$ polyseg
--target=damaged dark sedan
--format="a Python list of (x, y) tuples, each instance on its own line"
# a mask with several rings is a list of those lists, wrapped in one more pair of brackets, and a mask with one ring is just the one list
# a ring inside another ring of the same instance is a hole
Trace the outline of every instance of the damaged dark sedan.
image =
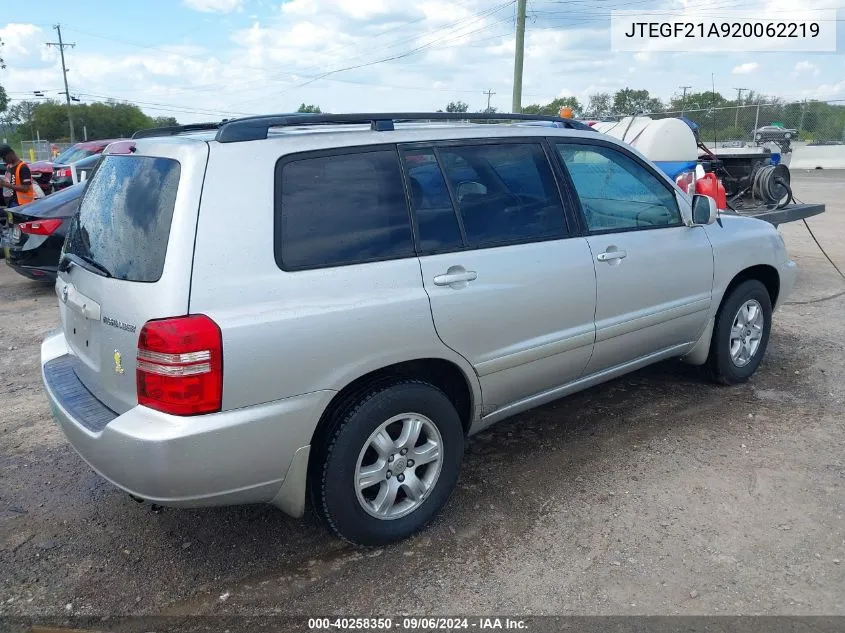
[(78, 210), (85, 185), (83, 182), (59, 191), (25, 206), (8, 209), (12, 219), (11, 234), (7, 237), (8, 245), (5, 250), (6, 263), (17, 272), (33, 280), (48, 282), (55, 282), (60, 257), (67, 229), (71, 219)]

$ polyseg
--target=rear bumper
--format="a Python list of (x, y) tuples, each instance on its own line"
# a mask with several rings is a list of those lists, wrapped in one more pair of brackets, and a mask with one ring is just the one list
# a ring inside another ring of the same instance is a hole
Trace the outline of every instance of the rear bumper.
[(35, 236), (35, 240), (31, 235), (23, 244), (10, 241), (6, 257), (8, 263), (15, 271), (24, 276), (39, 281), (56, 281), (58, 265), (65, 236), (52, 235), (47, 237)]
[(73, 182), (71, 178), (61, 178), (57, 179), (53, 177), (50, 181), (50, 185), (53, 191), (58, 191), (64, 189), (73, 185)]
[[(72, 446), (92, 468), (116, 486), (136, 496), (159, 504), (185, 507), (250, 503), (273, 501), (289, 514), (300, 516), (304, 507), (304, 473), (290, 473), (292, 461), (299, 470), (307, 468), (307, 460), (293, 459), (298, 449), (307, 449), (317, 420), (335, 392), (323, 391), (247, 408), (188, 418), (169, 415), (139, 405), (120, 415), (108, 411), (78, 380), (72, 371), (54, 371), (56, 363), (67, 363), (68, 353), (63, 333), (57, 331), (42, 343), (42, 377), (54, 417)], [(297, 490), (284, 490), (284, 482), (289, 479)]]
[(20, 265), (14, 260), (13, 257), (7, 258), (7, 264), (16, 272), (34, 281), (47, 282), (55, 282), (57, 278), (57, 269), (54, 267), (44, 267)]

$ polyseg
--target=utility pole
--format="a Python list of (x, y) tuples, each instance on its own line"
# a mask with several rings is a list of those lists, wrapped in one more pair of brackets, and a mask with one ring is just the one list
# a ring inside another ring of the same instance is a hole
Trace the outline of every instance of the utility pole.
[(488, 91), (485, 91), (481, 93), (487, 95), (487, 107), (486, 112), (490, 112), (491, 104), (491, 97), (496, 94), (492, 89), (488, 89)]
[(802, 102), (801, 116), (798, 128), (799, 133), (803, 128), (806, 111), (806, 104), (807, 102), (805, 98)]
[(743, 91), (750, 90), (746, 88), (735, 88), (738, 93), (736, 110), (735, 115), (735, 123), (734, 127), (738, 127), (738, 116), (739, 110), (741, 103), (741, 95)]
[(527, 0), (518, 0), (517, 7), (516, 36), (513, 92), (512, 103), (512, 109), (513, 113), (521, 113), (522, 87), (524, 52), (525, 29)]
[(680, 86), (679, 89), (680, 87), (683, 91), (682, 100), (682, 105), (681, 116), (683, 116), (685, 111), (685, 102), (687, 91), (689, 88), (690, 90), (692, 86)]
[(57, 32), (59, 42), (48, 42), (46, 46), (54, 46), (59, 48), (63, 75), (67, 108), (69, 126), (70, 140), (72, 144), (75, 140), (74, 127), (71, 106), (71, 97), (68, 86), (67, 77), (68, 70), (65, 63), (64, 51), (65, 47), (75, 47), (75, 43), (67, 44), (63, 43), (60, 24), (55, 24), (54, 28)]

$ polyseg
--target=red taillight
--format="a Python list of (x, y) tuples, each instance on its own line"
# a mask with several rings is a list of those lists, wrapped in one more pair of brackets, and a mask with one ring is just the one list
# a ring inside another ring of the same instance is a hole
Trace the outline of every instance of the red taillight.
[(136, 374), (138, 404), (167, 413), (184, 416), (212, 413), (221, 410), (222, 402), (223, 368), (222, 334), (217, 324), (205, 315), (193, 315), (185, 317), (150, 321), (143, 326), (139, 337)]
[(25, 222), (18, 225), (19, 229), (23, 233), (34, 235), (50, 235), (57, 230), (64, 220), (60, 219), (47, 219), (45, 220), (40, 220)]
[(71, 178), (71, 168), (62, 168), (54, 171), (54, 178)]

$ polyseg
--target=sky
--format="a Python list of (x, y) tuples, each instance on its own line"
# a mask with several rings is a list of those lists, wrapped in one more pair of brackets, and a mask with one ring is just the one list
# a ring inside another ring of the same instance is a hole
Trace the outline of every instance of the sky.
[[(0, 83), (14, 101), (30, 98), (36, 89), (53, 98), (64, 98), (58, 49), (44, 45), (57, 39), (53, 24), (61, 23), (64, 42), (76, 44), (65, 51), (70, 93), (87, 103), (112, 98), (136, 103), (151, 116), (174, 116), (183, 123), (254, 114), (293, 111), (302, 103), (319, 105), (325, 111), (429, 111), (443, 108), (451, 101), (466, 101), (474, 112), (490, 104), (502, 111), (511, 110), (516, 0), (181, 0), (86, 0), (82, 2), (43, 0), (39, 2), (4, 2), (0, 32), (7, 69), (0, 71)], [(845, 0), (751, 0), (740, 7), (788, 18), (798, 7), (837, 9), (837, 53), (611, 52), (609, 9), (681, 9), (714, 16), (741, 3), (723, 0), (528, 0), (523, 105), (548, 102), (559, 96), (575, 96), (584, 103), (590, 94), (626, 88), (645, 89), (666, 101), (687, 84), (693, 92), (710, 90), (712, 73), (717, 91), (732, 98), (739, 87), (788, 99), (845, 99)]]

